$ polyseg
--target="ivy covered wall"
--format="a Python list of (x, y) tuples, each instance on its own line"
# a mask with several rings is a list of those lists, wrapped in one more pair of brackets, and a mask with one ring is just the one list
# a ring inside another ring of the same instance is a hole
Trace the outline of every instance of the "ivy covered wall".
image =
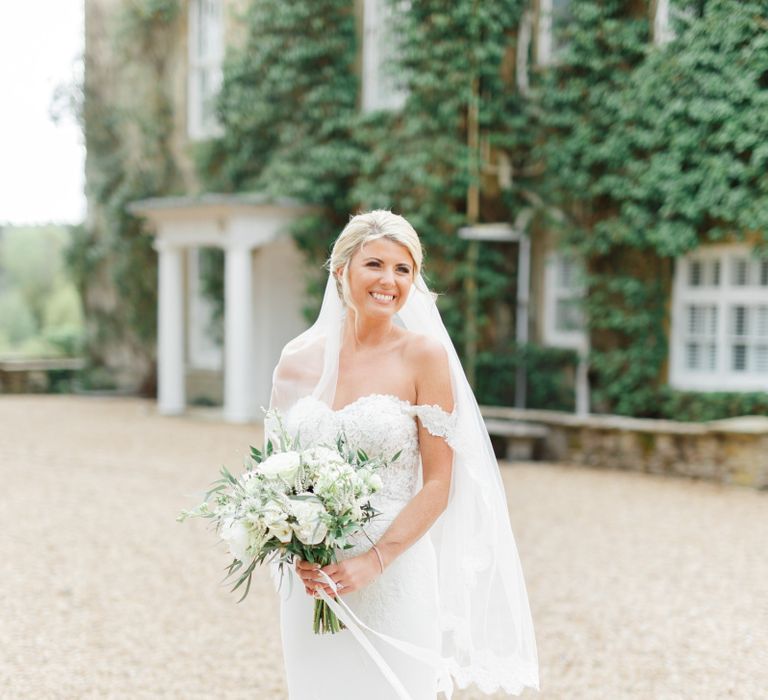
[[(572, 408), (573, 353), (513, 345), (516, 247), (499, 244), (480, 244), (477, 264), (470, 263), (468, 243), (455, 235), (459, 227), (475, 221), (512, 221), (523, 205), (534, 208), (534, 232), (554, 233), (586, 261), (594, 409), (636, 415), (722, 416), (761, 410), (765, 395), (691, 396), (666, 388), (670, 288), (675, 258), (703, 242), (744, 237), (760, 246), (768, 227), (766, 201), (768, 58), (768, 5), (754, 0), (672, 0), (690, 19), (676, 24), (677, 38), (661, 48), (652, 44), (652, 0), (572, 0), (567, 21), (556, 23), (563, 46), (554, 65), (542, 69), (532, 60), (536, 42), (519, 48), (523, 16), (536, 4), (525, 0), (389, 1), (399, 10), (392, 72), (409, 94), (402, 109), (363, 113), (360, 108), (360, 0), (242, 0), (242, 39), (229, 46), (218, 110), (223, 136), (191, 146), (199, 180), (208, 191), (260, 190), (321, 205), (321, 213), (298, 221), (292, 232), (309, 261), (308, 287), (316, 293), (328, 247), (352, 212), (383, 206), (405, 214), (421, 234), (427, 251), (426, 268), (456, 345), (462, 352), (476, 335), (477, 386), (481, 401), (510, 402), (516, 358), (527, 357), (531, 404), (549, 408)], [(157, 72), (157, 99), (145, 113), (147, 133), (137, 132), (147, 158), (122, 169), (121, 129), (92, 134), (89, 147), (101, 161), (95, 170), (120, 174), (100, 184), (95, 196), (111, 216), (109, 245), (122, 259), (111, 271), (153, 268), (154, 255), (135, 241), (123, 201), (185, 188), (168, 144), (168, 103), (163, 101), (162, 63), (146, 62), (152, 51), (136, 59)], [(145, 274), (123, 316), (137, 336), (149, 340), (153, 334), (153, 282)], [(169, 0), (142, 0), (145, 38), (153, 46), (163, 46), (157, 32), (186, 5)], [(520, 58), (526, 61), (531, 88), (522, 95), (514, 79)], [(221, 266), (213, 265), (205, 287), (219, 295)], [(130, 317), (143, 304), (149, 313)]]
[(674, 259), (707, 242), (748, 238), (760, 248), (768, 232), (768, 148), (768, 4), (761, 2), (726, 0), (676, 4), (685, 7), (689, 21), (676, 23), (677, 38), (661, 48), (651, 47), (649, 18), (633, 2), (576, 0), (568, 33), (568, 46), (557, 69), (547, 74), (541, 84), (541, 154), (548, 167), (542, 181), (542, 195), (565, 211), (564, 239), (584, 257), (588, 266), (587, 304), (596, 409), (633, 415), (656, 415), (680, 401), (664, 385), (668, 346), (669, 301)]
[(86, 146), (86, 190), (89, 204), (86, 224), (77, 230), (68, 258), (81, 292), (86, 318), (86, 353), (90, 367), (81, 381), (88, 388), (132, 387), (148, 395), (155, 391), (155, 345), (157, 318), (157, 255), (143, 222), (128, 213), (127, 204), (142, 198), (183, 191), (185, 184), (178, 163), (178, 131), (176, 106), (179, 74), (177, 34), (182, 6), (179, 0), (141, 0), (115, 6), (96, 2), (86, 3), (86, 34), (85, 79), (79, 101)]
[[(475, 315), (480, 386), (491, 386), (498, 370), (511, 377), (505, 357), (513, 342), (516, 261), (508, 246), (480, 245), (477, 265), (467, 265), (468, 244), (456, 234), (468, 220), (468, 192), (473, 184), (478, 189), (479, 221), (509, 221), (525, 199), (513, 186), (501, 187), (492, 166), (502, 150), (516, 166), (528, 163), (532, 133), (523, 128), (527, 120), (525, 104), (514, 85), (514, 59), (517, 30), (525, 3), (521, 0), (446, 3), (435, 0), (414, 1), (404, 13), (399, 2), (393, 36), (397, 37), (396, 58), (388, 68), (409, 94), (401, 110), (364, 112), (360, 108), (360, 4), (344, 0), (319, 0), (284, 3), (274, 0), (255, 0), (248, 6), (246, 42), (229, 52), (217, 111), (225, 136), (197, 148), (198, 171), (210, 190), (252, 189), (296, 197), (323, 206), (322, 213), (298, 221), (293, 232), (316, 274), (310, 274), (310, 291), (321, 289), (321, 267), (333, 240), (353, 212), (379, 207), (390, 208), (407, 216), (419, 232), (427, 251), (426, 270), (433, 288), (442, 293), (441, 310), (457, 346), (465, 346), (468, 277), (476, 282)], [(543, 401), (553, 407), (569, 407), (571, 394), (558, 386), (555, 395), (544, 391)], [(503, 399), (513, 396), (510, 386)]]

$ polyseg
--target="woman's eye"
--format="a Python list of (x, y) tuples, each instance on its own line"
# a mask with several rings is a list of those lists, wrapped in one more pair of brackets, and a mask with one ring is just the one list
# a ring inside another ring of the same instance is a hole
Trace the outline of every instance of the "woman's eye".
[[(410, 268), (403, 266), (398, 266), (396, 269), (398, 273), (405, 274), (410, 274), (411, 272)], [(381, 267), (381, 263), (374, 261), (370, 261), (365, 265), (368, 267), (377, 268)]]

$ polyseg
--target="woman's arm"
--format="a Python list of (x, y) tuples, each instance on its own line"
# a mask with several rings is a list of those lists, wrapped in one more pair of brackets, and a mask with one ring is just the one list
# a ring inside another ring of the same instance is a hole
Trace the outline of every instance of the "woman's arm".
[[(451, 483), (453, 452), (443, 438), (431, 435), (419, 420), (419, 441), (422, 464), (423, 486), (419, 491), (398, 514), (376, 545), (380, 553), (385, 567), (426, 533), (447, 506)], [(442, 346), (436, 341), (420, 338), (415, 341), (412, 350), (412, 363), (415, 373), (418, 404), (436, 404), (449, 413), (454, 409), (447, 355)], [(364, 587), (382, 573), (381, 565), (375, 551), (371, 549), (365, 553), (322, 568), (335, 581), (343, 584), (342, 595)], [(307, 569), (312, 568), (312, 564), (301, 562)], [(333, 595), (331, 589), (325, 586), (326, 593)]]

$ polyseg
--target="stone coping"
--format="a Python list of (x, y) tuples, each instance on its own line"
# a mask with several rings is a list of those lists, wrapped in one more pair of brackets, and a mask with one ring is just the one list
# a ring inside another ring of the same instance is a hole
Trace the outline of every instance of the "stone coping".
[(580, 415), (558, 411), (535, 409), (518, 409), (509, 407), (489, 406), (479, 406), (484, 418), (543, 423), (553, 426), (651, 433), (662, 433), (682, 435), (701, 435), (717, 433), (752, 435), (768, 435), (768, 416), (746, 416), (707, 422), (687, 422), (662, 419), (644, 419), (606, 414), (592, 414)]

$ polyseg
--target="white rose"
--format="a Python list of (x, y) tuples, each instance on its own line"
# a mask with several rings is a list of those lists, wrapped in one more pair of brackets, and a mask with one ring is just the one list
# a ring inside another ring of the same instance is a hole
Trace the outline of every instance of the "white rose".
[(294, 480), (298, 472), (301, 462), (299, 453), (292, 451), (274, 454), (260, 464), (259, 470), (266, 476), (270, 478), (279, 478), (285, 481), (290, 482)]
[(324, 539), (327, 533), (327, 527), (323, 521), (325, 510), (322, 504), (315, 501), (305, 500), (294, 500), (292, 503), (292, 509), (297, 522), (293, 524), (293, 529), (300, 541), (305, 544), (310, 545), (320, 544)]
[(245, 525), (239, 520), (228, 518), (222, 522), (220, 533), (220, 537), (227, 543), (229, 551), (234, 558), (244, 563), (246, 562), (248, 543), (249, 545), (249, 534)]

